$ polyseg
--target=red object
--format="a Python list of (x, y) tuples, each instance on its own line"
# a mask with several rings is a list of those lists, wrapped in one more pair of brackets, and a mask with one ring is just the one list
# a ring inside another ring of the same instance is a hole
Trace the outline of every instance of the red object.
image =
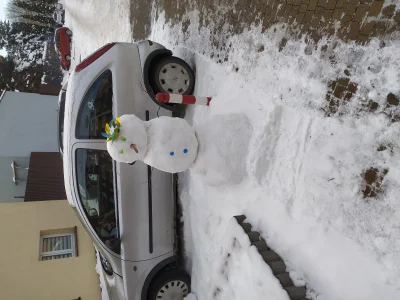
[(75, 72), (79, 72), (84, 69), (96, 60), (113, 47), (116, 43), (109, 43), (102, 47), (85, 59), (78, 65), (76, 66), (75, 71)]
[(56, 51), (60, 54), (61, 62), (61, 66), (63, 69), (68, 71), (70, 67), (71, 61), (71, 43), (72, 31), (67, 27), (62, 27), (55, 30), (55, 43)]
[(198, 105), (202, 105), (209, 106), (210, 102), (213, 99), (210, 97), (199, 97), (191, 95), (167, 94), (169, 93), (157, 93), (156, 96), (156, 100), (163, 103), (172, 103), (185, 104)]

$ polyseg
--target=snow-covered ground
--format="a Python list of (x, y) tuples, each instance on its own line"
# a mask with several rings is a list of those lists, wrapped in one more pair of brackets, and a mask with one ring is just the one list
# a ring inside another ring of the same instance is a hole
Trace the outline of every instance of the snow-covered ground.
[[(151, 39), (163, 44), (196, 66), (196, 95), (214, 96), (211, 107), (189, 107), (186, 116), (187, 120), (194, 125), (206, 121), (209, 116), (244, 112), (252, 122), (253, 132), (247, 157), (247, 176), (240, 185), (216, 187), (206, 185), (200, 176), (187, 171), (180, 176), (180, 195), (184, 210), (187, 267), (192, 275), (192, 289), (198, 300), (217, 299), (287, 299), (253, 247), (251, 248), (231, 221), (232, 216), (243, 213), (267, 241), (284, 259), (290, 269), (292, 278), (299, 284), (305, 282), (312, 291), (309, 295), (312, 299), (325, 300), (400, 300), (400, 202), (397, 196), (400, 192), (400, 123), (391, 123), (384, 113), (378, 113), (386, 107), (386, 94), (400, 94), (400, 41), (387, 41), (384, 48), (379, 48), (379, 41), (373, 41), (367, 46), (340, 43), (334, 48), (328, 47), (328, 55), (321, 52), (327, 41), (321, 40), (316, 47), (303, 41), (288, 41), (281, 53), (278, 48), (286, 30), (280, 26), (261, 33), (261, 28), (256, 27), (237, 36), (231, 36), (226, 44), (232, 44), (227, 62), (219, 64), (202, 53), (212, 53), (211, 37), (213, 28), (205, 28), (198, 24), (198, 14), (194, 12), (186, 16), (190, 21), (189, 34), (183, 36), (181, 25), (166, 24), (163, 14), (154, 20)], [(130, 41), (128, 1), (120, 1), (116, 4), (103, 0), (72, 0), (67, 3), (67, 22), (74, 32), (75, 62), (105, 43), (112, 41)], [(350, 71), (351, 81), (359, 85), (359, 89), (340, 117), (324, 117), (328, 81), (342, 77), (346, 69)], [(363, 172), (372, 167), (389, 170), (383, 182), (383, 193), (374, 198), (363, 198)], [(381, 106), (375, 113), (359, 110), (369, 100), (373, 100)], [(377, 151), (378, 146), (391, 144), (394, 150)], [(233, 250), (231, 241), (235, 236), (240, 242)], [(106, 16), (105, 6), (109, 7), (111, 16)], [(97, 15), (101, 7), (104, 15)]]
[[(194, 174), (187, 172), (181, 176), (181, 198), (183, 202), (188, 266), (192, 271), (193, 289), (199, 299), (212, 299), (217, 288), (222, 291), (217, 299), (243, 299), (245, 291), (254, 291), (252, 299), (287, 299), (285, 296), (269, 293), (266, 286), (260, 289), (260, 283), (265, 282), (261, 272), (255, 275), (262, 264), (250, 256), (240, 263), (233, 263), (230, 267), (231, 276), (227, 281), (215, 280), (222, 276), (220, 269), (212, 267), (218, 262), (223, 262), (227, 250), (223, 242), (231, 216), (244, 213), (272, 247), (286, 260), (294, 279), (305, 281), (313, 291), (310, 295), (315, 299), (400, 299), (400, 218), (399, 145), (400, 123), (391, 123), (385, 115), (358, 111), (363, 103), (370, 99), (385, 107), (388, 93), (400, 94), (400, 66), (399, 41), (387, 42), (387, 46), (380, 49), (378, 40), (365, 47), (340, 43), (333, 49), (328, 49), (336, 58), (334, 64), (320, 52), (326, 41), (321, 41), (313, 51), (305, 41), (288, 41), (286, 47), (279, 53), (279, 45), (285, 31), (279, 26), (261, 34), (261, 28), (254, 28), (238, 36), (232, 36), (226, 44), (232, 44), (228, 62), (220, 65), (190, 49), (202, 49), (209, 53), (213, 52), (211, 42), (212, 28), (201, 27), (196, 21), (199, 15), (195, 12), (187, 16), (191, 21), (188, 35), (181, 35), (182, 27), (165, 24), (162, 14), (154, 23), (151, 38), (172, 48), (182, 56), (194, 60), (196, 67), (196, 95), (213, 96), (211, 108), (190, 107), (186, 118), (194, 124), (205, 121), (211, 115), (244, 112), (252, 120), (254, 131), (247, 159), (248, 180), (237, 186), (223, 187), (210, 187)], [(350, 66), (351, 80), (359, 85), (359, 90), (342, 117), (325, 117), (320, 109), (325, 107), (328, 81), (341, 77)], [(370, 167), (385, 168), (389, 170), (383, 184), (385, 193), (376, 198), (364, 199), (362, 173)], [(378, 145), (392, 143), (397, 150), (377, 152)], [(379, 72), (368, 70), (369, 66), (378, 66)], [(259, 52), (261, 45), (265, 51)]]
[(66, 13), (66, 24), (73, 32), (72, 60), (71, 69), (83, 59), (99, 48), (110, 42), (131, 42), (130, 10), (129, 9), (130, 5), (128, 0), (108, 1), (110, 0), (64, 0), (63, 2)]

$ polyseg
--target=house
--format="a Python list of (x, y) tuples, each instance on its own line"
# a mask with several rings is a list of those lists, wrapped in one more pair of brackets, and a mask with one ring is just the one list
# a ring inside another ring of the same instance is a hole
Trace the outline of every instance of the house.
[(58, 148), (57, 135), (57, 120), (58, 98), (54, 96), (49, 96), (31, 93), (27, 93), (4, 91), (0, 98), (0, 138), (1, 142), (0, 153), (0, 188), (1, 192), (0, 203), (11, 202), (55, 200), (66, 199), (63, 176), (62, 161)]
[(97, 300), (101, 299), (100, 293), (99, 278), (95, 271), (96, 260), (95, 251), (91, 240), (72, 209), (66, 200), (46, 201), (0, 203), (0, 234), (2, 238), (2, 247), (0, 247), (1, 266), (0, 279), (0, 299), (19, 300), (33, 299), (48, 300), (62, 299), (69, 300)]
[(64, 183), (62, 159), (59, 152), (57, 122), (58, 98), (54, 96), (6, 91), (0, 97), (0, 136), (1, 142), (0, 155), (0, 233), (2, 240), (0, 251), (1, 262), (0, 283), (0, 299), (21, 300), (29, 299), (52, 300), (56, 299), (75, 300), (97, 300), (101, 298), (99, 282), (99, 278), (95, 271), (96, 261), (95, 249), (89, 236), (66, 199)]

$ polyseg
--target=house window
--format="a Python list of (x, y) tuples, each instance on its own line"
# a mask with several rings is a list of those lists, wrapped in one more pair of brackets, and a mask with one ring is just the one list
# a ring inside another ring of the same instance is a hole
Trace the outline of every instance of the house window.
[(40, 261), (59, 259), (63, 258), (76, 257), (76, 237), (75, 233), (62, 233), (64, 234), (42, 235), (40, 238)]
[(118, 230), (117, 210), (116, 207), (114, 183), (113, 162), (111, 157), (105, 150), (87, 149), (77, 149), (76, 154), (77, 185), (81, 203), (85, 211), (87, 219), (101, 241), (103, 241), (108, 248), (114, 252), (120, 254), (120, 242)]

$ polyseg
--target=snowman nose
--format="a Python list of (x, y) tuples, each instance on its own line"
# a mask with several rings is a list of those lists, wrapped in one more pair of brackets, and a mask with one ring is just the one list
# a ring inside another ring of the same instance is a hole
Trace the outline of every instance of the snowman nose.
[(131, 143), (130, 148), (136, 152), (137, 154), (139, 152), (137, 148), (136, 144), (132, 144)]

